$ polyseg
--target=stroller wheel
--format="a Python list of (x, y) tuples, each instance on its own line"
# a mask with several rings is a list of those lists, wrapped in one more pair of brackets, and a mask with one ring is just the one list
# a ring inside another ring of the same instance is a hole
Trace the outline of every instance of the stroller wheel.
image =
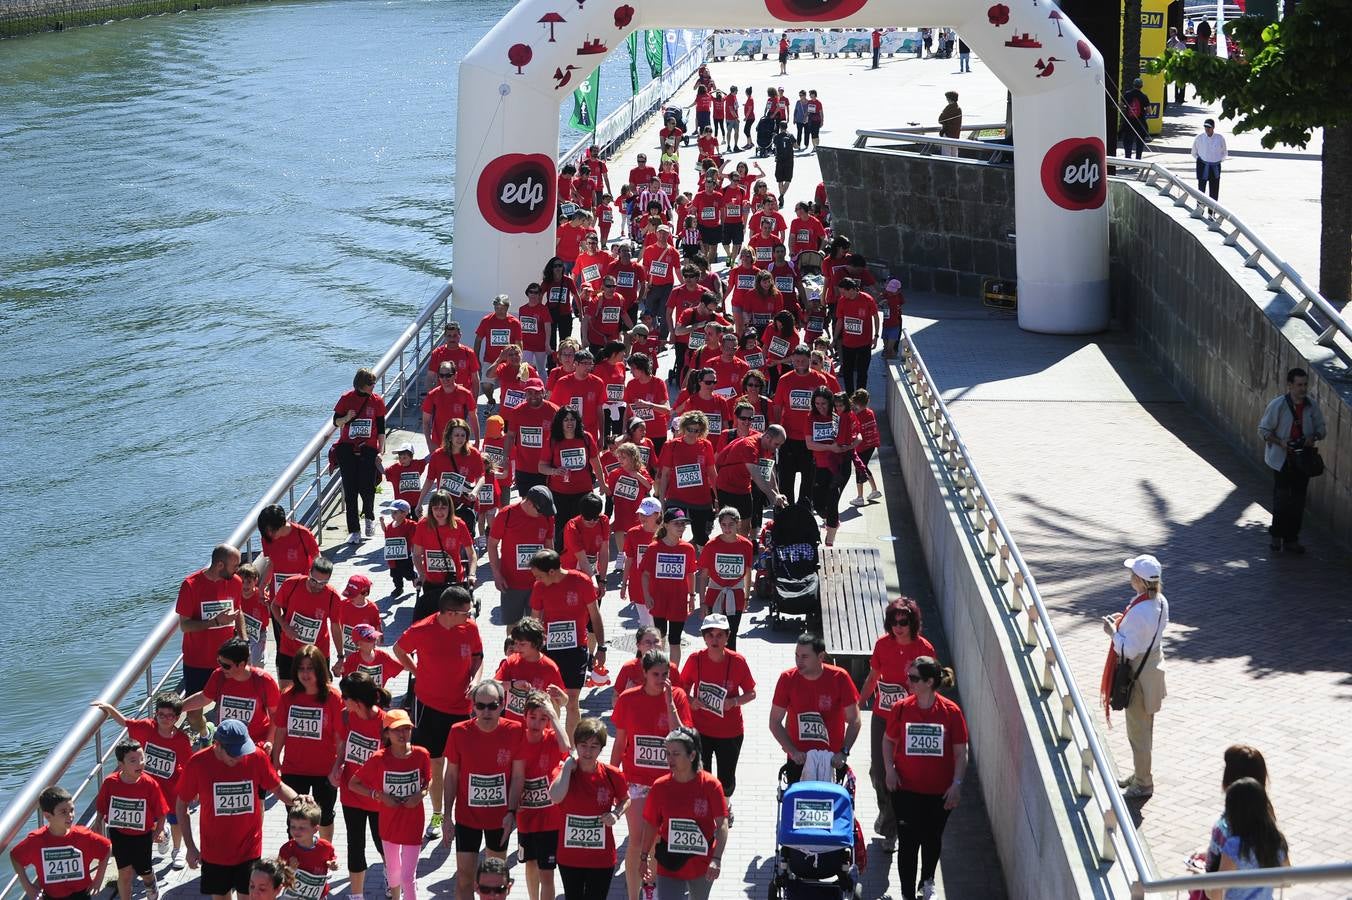
[(783, 886), (780, 876), (776, 875), (771, 881), (768, 888), (768, 894), (769, 900), (780, 900), (783, 896)]

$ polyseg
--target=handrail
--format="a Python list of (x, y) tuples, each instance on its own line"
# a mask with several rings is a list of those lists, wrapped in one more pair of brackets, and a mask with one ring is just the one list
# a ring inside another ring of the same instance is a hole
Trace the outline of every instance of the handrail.
[[(1097, 852), (1106, 863), (1117, 861), (1116, 843), (1123, 843), (1136, 877), (1131, 882), (1133, 898), (1162, 892), (1352, 880), (1352, 863), (1276, 868), (1158, 878), (1148, 862), (1130, 812), (1118, 787), (1089, 709), (1082, 696), (1035, 580), (994, 500), (976, 468), (972, 456), (909, 331), (902, 330), (904, 383), (950, 471), (955, 493), (969, 514), (963, 517), (976, 536), (985, 535), (985, 555), (989, 560), (999, 559), (996, 582), (1013, 584), (1004, 610), (1016, 617), (1022, 610), (1028, 621), (1023, 640), (1028, 647), (1045, 645), (1041, 691), (1061, 694), (1060, 708), (1048, 703), (1049, 712), (1060, 719), (1059, 738), (1075, 744), (1077, 730), (1084, 745), (1077, 762), (1080, 772), (1077, 793), (1094, 798), (1104, 819), (1103, 841)], [(1079, 729), (1071, 727), (1071, 711)]]

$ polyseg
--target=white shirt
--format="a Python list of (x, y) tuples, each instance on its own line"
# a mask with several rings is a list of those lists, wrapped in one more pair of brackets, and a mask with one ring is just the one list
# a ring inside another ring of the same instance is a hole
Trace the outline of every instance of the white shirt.
[(1207, 163), (1219, 163), (1225, 160), (1228, 154), (1225, 139), (1213, 129), (1213, 133), (1209, 136), (1204, 132), (1195, 138), (1191, 152), (1193, 157)]
[[(1138, 659), (1150, 650), (1152, 642), (1156, 644), (1155, 652), (1162, 655), (1162, 636), (1169, 623), (1168, 600), (1161, 594), (1155, 598), (1144, 600), (1131, 608), (1126, 614), (1112, 638), (1114, 647), (1120, 656), (1129, 659)], [(1156, 642), (1156, 632), (1161, 636)]]

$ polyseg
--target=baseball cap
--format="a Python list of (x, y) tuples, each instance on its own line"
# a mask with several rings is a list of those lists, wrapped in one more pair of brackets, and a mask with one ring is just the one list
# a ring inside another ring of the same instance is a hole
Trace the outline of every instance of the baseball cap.
[(899, 292), (902, 286), (900, 281), (894, 278), (887, 281), (884, 287), (887, 292)]
[(522, 385), (523, 390), (530, 391), (530, 390), (543, 391), (544, 389), (544, 383), (537, 377), (533, 377), (526, 380)]
[(714, 613), (705, 617), (702, 622), (700, 628), (701, 632), (712, 629), (720, 629), (726, 631), (730, 629), (729, 622), (726, 616), (718, 613)]
[(535, 485), (528, 490), (524, 499), (529, 500), (540, 514), (550, 516), (555, 515), (555, 507), (553, 495), (549, 488), (543, 485)]
[(411, 506), (406, 500), (398, 499), (392, 503), (390, 508), (395, 511), (400, 511), (406, 513), (411, 512)]
[(367, 576), (360, 574), (354, 574), (349, 577), (342, 596), (350, 598), (363, 593), (369, 593), (372, 585), (371, 581)]
[(663, 523), (669, 523), (675, 521), (685, 522), (689, 519), (684, 509), (674, 507), (666, 511), (663, 516)]
[(354, 640), (375, 641), (379, 641), (382, 635), (376, 628), (368, 623), (363, 623), (353, 627), (352, 633)]
[(1133, 86), (1139, 88), (1143, 86), (1143, 80), (1138, 77), (1133, 80)]
[(1211, 118), (1207, 118), (1204, 122), (1204, 127), (1210, 127), (1215, 128), (1215, 120)]
[(382, 726), (386, 729), (394, 729), (405, 726), (412, 726), (412, 721), (407, 711), (399, 709), (385, 711)]
[(662, 508), (661, 501), (654, 497), (645, 497), (639, 504), (636, 511), (638, 515), (646, 516), (660, 513)]
[(1124, 566), (1132, 571), (1137, 576), (1147, 581), (1160, 579), (1162, 572), (1162, 566), (1154, 555), (1143, 554), (1124, 560)]
[(400, 446), (396, 450), (396, 454), (404, 454), (415, 455), (415, 448), (411, 443)]
[(248, 732), (246, 723), (237, 719), (225, 719), (217, 728), (214, 734), (214, 739), (231, 757), (238, 758), (251, 754), (255, 751), (256, 747)]

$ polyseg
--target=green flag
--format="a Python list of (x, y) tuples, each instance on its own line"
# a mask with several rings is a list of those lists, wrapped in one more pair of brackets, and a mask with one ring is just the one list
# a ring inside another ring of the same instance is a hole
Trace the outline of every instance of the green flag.
[(636, 94), (639, 89), (639, 81), (637, 61), (637, 54), (638, 32), (634, 31), (628, 36), (627, 41), (629, 56), (631, 83), (631, 92)]
[(573, 128), (580, 131), (595, 131), (597, 126), (597, 112), (599, 96), (599, 78), (600, 68), (598, 67), (590, 76), (583, 80), (573, 94), (574, 108), (570, 123)]
[(664, 32), (660, 29), (652, 29), (644, 31), (645, 41), (645, 49), (652, 78), (656, 78), (660, 76), (663, 70), (664, 54)]

